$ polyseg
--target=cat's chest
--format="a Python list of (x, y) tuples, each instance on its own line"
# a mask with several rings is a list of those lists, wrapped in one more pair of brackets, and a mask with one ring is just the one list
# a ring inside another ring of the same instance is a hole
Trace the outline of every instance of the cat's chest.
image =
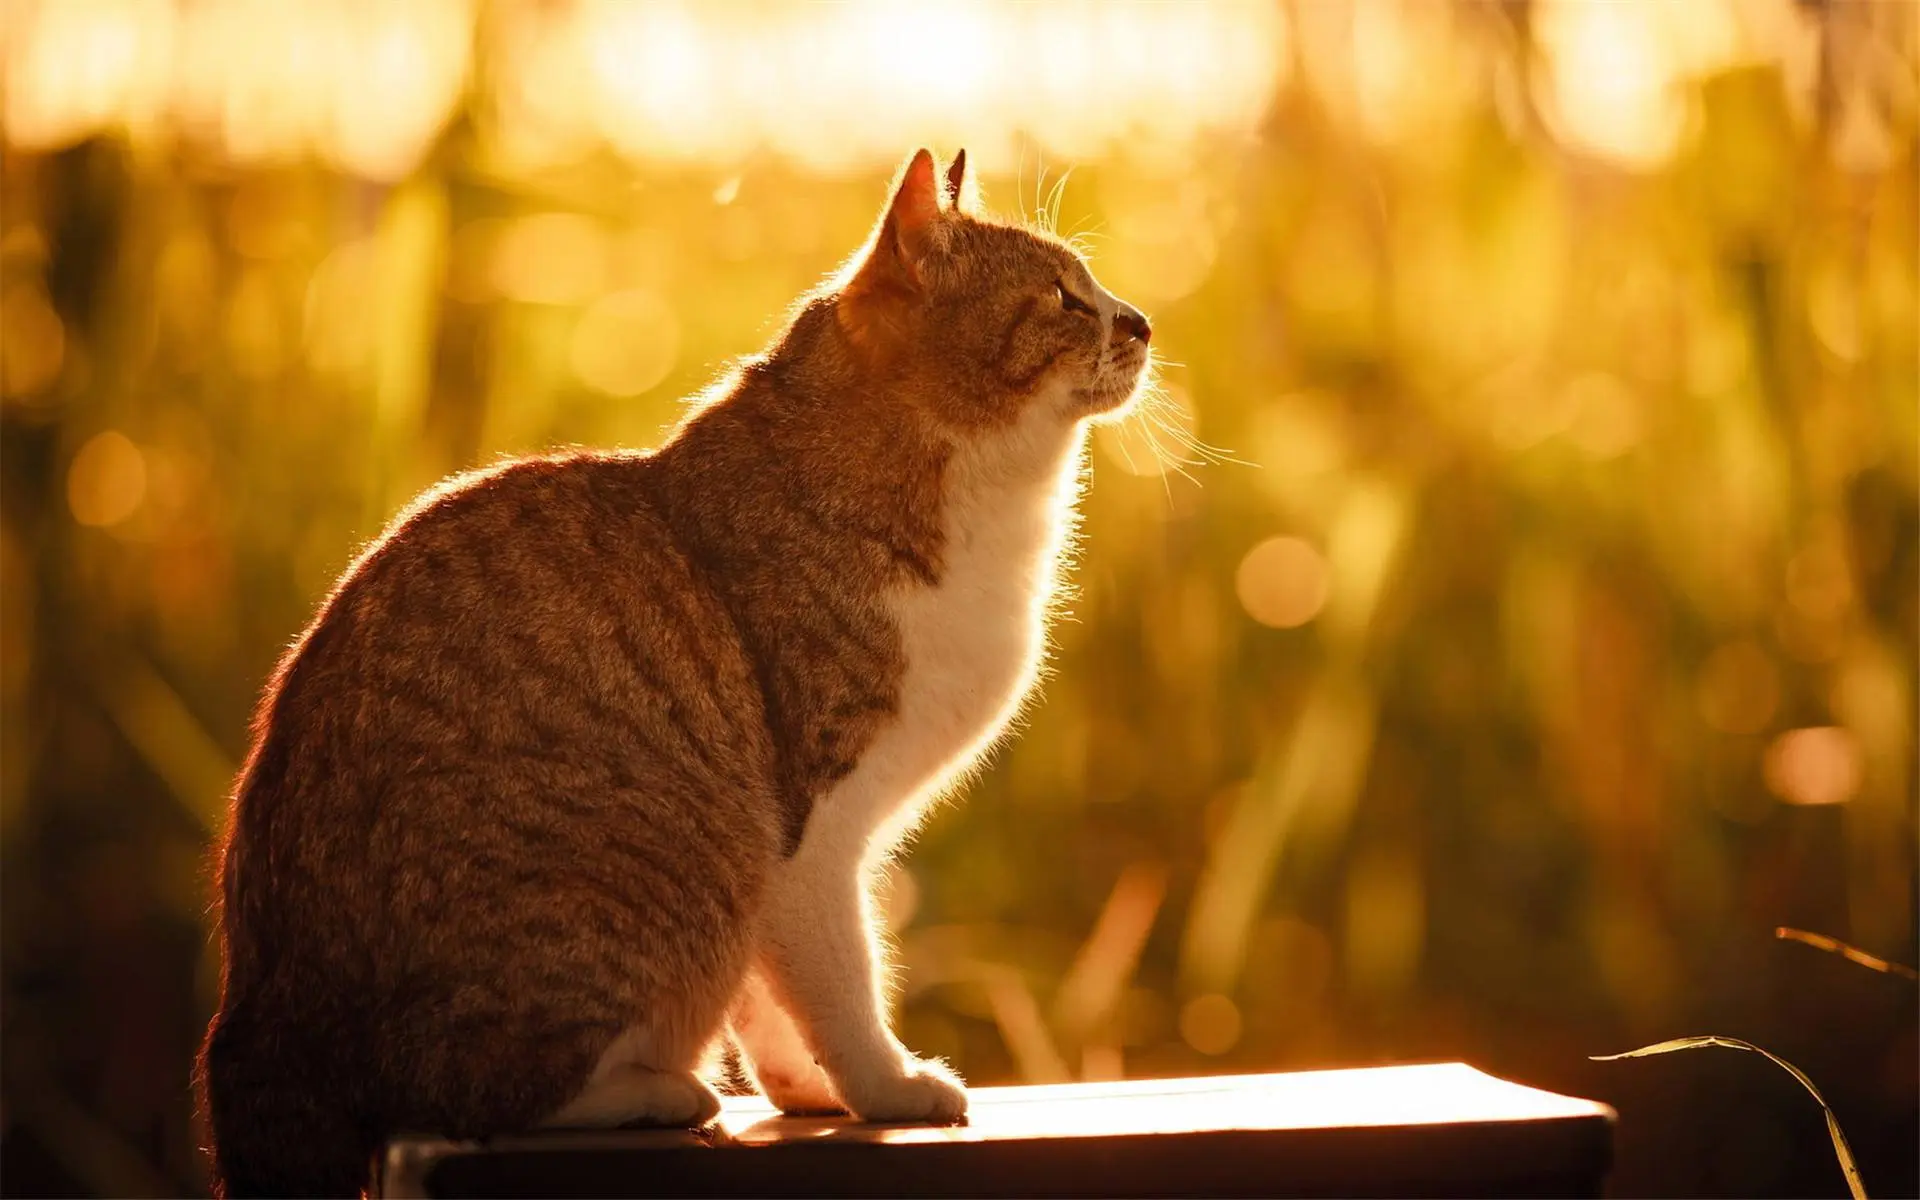
[(943, 573), (937, 586), (917, 589), (895, 602), (906, 666), (902, 682), (901, 713), (906, 723), (934, 727), (991, 722), (1000, 708), (1014, 702), (1042, 648), (1044, 608), (1053, 590), (1059, 523), (1043, 506), (1032, 512), (1010, 505), (979, 505), (978, 511), (962, 513), (948, 535)]
[(1014, 476), (962, 477), (947, 497), (943, 523), (944, 541), (938, 584), (907, 589), (892, 599), (904, 657), (896, 722), (872, 749), (904, 774), (907, 787), (926, 787), (961, 769), (1002, 729), (1032, 684), (1045, 648), (1044, 622), (1057, 582), (1077, 461), (1077, 443), (1064, 444), (1035, 470)]

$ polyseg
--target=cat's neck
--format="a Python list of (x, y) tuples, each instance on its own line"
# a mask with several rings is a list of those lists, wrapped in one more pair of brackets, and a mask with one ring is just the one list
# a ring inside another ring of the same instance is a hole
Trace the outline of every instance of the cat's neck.
[[(992, 428), (958, 430), (937, 424), (932, 411), (965, 411), (964, 398), (930, 397), (908, 363), (877, 362), (849, 339), (829, 298), (807, 304), (768, 354), (745, 365), (729, 386), (698, 410), (652, 461), (653, 490), (686, 549), (705, 566), (723, 592), (764, 588), (800, 569), (817, 568), (841, 578), (848, 589), (876, 597), (904, 585), (938, 585), (956, 536), (1002, 507), (1025, 515), (998, 528), (1026, 530), (1021, 547), (1006, 546), (1021, 565), (1008, 564), (1018, 576), (1033, 578), (1037, 556), (1051, 556), (1062, 543), (1052, 526), (1069, 522), (1082, 430), (1039, 396), (1015, 420)], [(956, 503), (969, 510), (956, 524)]]
[(729, 386), (695, 412), (651, 462), (656, 494), (676, 532), (713, 572), (738, 579), (772, 574), (810, 562), (834, 562), (852, 587), (877, 588), (900, 567), (928, 577), (938, 572), (940, 483), (951, 449), (898, 393), (896, 384), (858, 358), (832, 323), (832, 314), (815, 305), (803, 313), (771, 353), (744, 366)]

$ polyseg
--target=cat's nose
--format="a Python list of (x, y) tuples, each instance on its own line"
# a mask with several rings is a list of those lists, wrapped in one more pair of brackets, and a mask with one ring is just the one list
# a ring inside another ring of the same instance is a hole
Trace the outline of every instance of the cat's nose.
[(1132, 308), (1123, 304), (1118, 308), (1113, 319), (1113, 327), (1116, 341), (1121, 341), (1127, 338), (1137, 339), (1144, 344), (1150, 343), (1151, 331), (1149, 323), (1143, 314)]

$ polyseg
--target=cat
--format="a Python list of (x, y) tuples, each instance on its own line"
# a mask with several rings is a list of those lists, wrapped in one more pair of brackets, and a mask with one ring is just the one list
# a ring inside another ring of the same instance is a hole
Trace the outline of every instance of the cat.
[(1034, 684), (1073, 519), (1089, 422), (1125, 411), (1149, 368), (1149, 322), (1098, 285), (1079, 255), (1051, 235), (979, 215), (963, 150), (944, 175), (925, 149), (907, 162), (865, 248), (803, 305), (769, 350), (715, 386), (655, 453), (570, 453), (515, 461), (451, 480), (415, 502), (347, 571), (265, 688), (219, 861), (223, 991), (196, 1069), (218, 1195), (353, 1195), (369, 1185), (371, 1155), (396, 1131), (472, 1137), (534, 1129), (707, 1122), (720, 1102), (696, 1071), (709, 1047), (730, 1037), (760, 1090), (785, 1112), (846, 1112), (869, 1121), (954, 1123), (965, 1119), (963, 1083), (941, 1063), (914, 1058), (888, 1029), (884, 956), (873, 935), (870, 878), (927, 807), (997, 739)]

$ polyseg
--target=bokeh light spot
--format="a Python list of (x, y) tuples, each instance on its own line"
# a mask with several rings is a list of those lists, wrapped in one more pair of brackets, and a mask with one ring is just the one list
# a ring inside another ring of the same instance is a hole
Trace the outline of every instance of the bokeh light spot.
[(1295, 628), (1312, 620), (1325, 605), (1328, 595), (1328, 572), (1325, 558), (1309, 543), (1297, 537), (1275, 537), (1257, 544), (1241, 561), (1235, 575), (1235, 589), (1242, 606), (1253, 619), (1272, 628)]
[(635, 396), (656, 386), (669, 374), (678, 356), (680, 329), (672, 310), (653, 293), (638, 290), (615, 293), (597, 302), (583, 313), (576, 327), (571, 345), (570, 361), (576, 375), (590, 387), (612, 396)]
[(1182, 1008), (1179, 1019), (1179, 1027), (1183, 1039), (1198, 1052), (1211, 1056), (1225, 1054), (1239, 1042), (1243, 1026), (1240, 1010), (1231, 999), (1221, 994), (1209, 993), (1192, 998)]
[(1768, 746), (1762, 765), (1768, 787), (1787, 802), (1800, 805), (1827, 805), (1845, 802), (1856, 793), (1862, 778), (1862, 758), (1858, 742), (1850, 731), (1837, 725), (1796, 729), (1782, 734)]
[(1827, 536), (1815, 541), (1793, 557), (1787, 565), (1785, 584), (1787, 601), (1803, 616), (1817, 620), (1832, 620), (1844, 614), (1853, 594), (1849, 564), (1836, 536)]
[(517, 220), (502, 231), (494, 247), (491, 276), (495, 288), (502, 296), (527, 303), (568, 304), (581, 302), (602, 290), (605, 239), (596, 222), (573, 213), (543, 213)]
[(1541, 58), (1534, 89), (1543, 115), (1561, 138), (1577, 147), (1627, 167), (1649, 170), (1664, 163), (1679, 147), (1689, 116), (1687, 95), (1679, 86), (1685, 70), (1700, 57), (1698, 43), (1715, 35), (1712, 19), (1697, 17), (1697, 10), (1720, 8), (1709, 0), (1673, 5), (1620, 2), (1616, 0), (1548, 0), (1534, 19)]
[(69, 468), (67, 484), (69, 505), (76, 522), (89, 527), (109, 527), (124, 521), (138, 509), (147, 491), (147, 472), (145, 459), (139, 448), (122, 433), (110, 430), (96, 435), (82, 446)]
[(63, 324), (39, 287), (19, 285), (8, 289), (0, 302), (0, 393), (10, 397), (26, 396), (43, 390), (58, 377), (65, 357), (65, 332)]

